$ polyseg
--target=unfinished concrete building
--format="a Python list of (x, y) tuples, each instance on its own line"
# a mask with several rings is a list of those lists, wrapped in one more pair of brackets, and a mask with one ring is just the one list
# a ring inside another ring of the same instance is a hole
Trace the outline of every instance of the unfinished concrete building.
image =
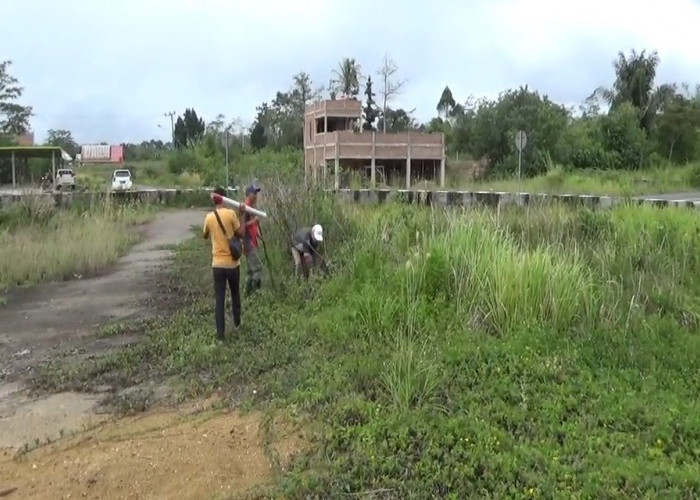
[(406, 189), (410, 189), (413, 180), (438, 180), (441, 188), (445, 186), (445, 139), (443, 133), (427, 133), (417, 132), (389, 133), (361, 131), (362, 117), (362, 102), (355, 100), (325, 100), (306, 105), (304, 125), (305, 176), (315, 184), (320, 182), (327, 184), (332, 174), (335, 189), (347, 187), (341, 178), (353, 173), (369, 177), (369, 186), (376, 189), (378, 177), (383, 184), (390, 184), (400, 178)]

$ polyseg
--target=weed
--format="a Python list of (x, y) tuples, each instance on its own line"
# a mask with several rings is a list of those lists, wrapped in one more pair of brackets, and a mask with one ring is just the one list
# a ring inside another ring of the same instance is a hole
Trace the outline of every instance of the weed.
[(153, 211), (143, 206), (105, 202), (98, 202), (85, 210), (58, 210), (44, 197), (28, 197), (16, 206), (11, 207), (0, 232), (0, 289), (51, 280), (72, 278), (92, 274), (112, 263), (132, 244), (140, 237), (134, 226), (147, 220)]
[[(281, 289), (265, 289), (244, 304), (243, 326), (222, 346), (211, 345), (214, 336), (208, 248), (198, 239), (181, 245), (173, 266), (173, 282), (187, 291), (179, 310), (150, 324), (141, 343), (67, 374), (57, 367), (51, 380), (76, 381), (117, 380), (121, 383), (178, 376), (189, 395), (217, 391), (251, 404), (297, 412), (316, 424), (315, 449), (297, 458), (278, 483), (277, 497), (383, 496), (392, 498), (545, 497), (692, 497), (700, 495), (700, 420), (697, 318), (699, 314), (700, 220), (691, 211), (628, 205), (601, 212), (550, 205), (528, 209), (505, 208), (497, 214), (486, 210), (439, 210), (389, 205), (380, 208), (340, 207), (322, 193), (297, 193), (279, 186), (267, 188), (263, 199), (276, 227), (262, 226)], [(294, 280), (285, 262), (289, 230), (318, 219), (328, 227), (328, 250), (337, 264), (332, 279), (307, 283)]]

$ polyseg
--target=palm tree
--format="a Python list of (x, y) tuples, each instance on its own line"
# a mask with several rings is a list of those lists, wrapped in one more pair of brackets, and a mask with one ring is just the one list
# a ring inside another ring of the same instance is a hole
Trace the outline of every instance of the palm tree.
[(601, 100), (608, 104), (611, 112), (624, 102), (630, 102), (639, 112), (640, 127), (648, 133), (651, 129), (656, 115), (675, 93), (675, 87), (669, 83), (654, 88), (654, 82), (659, 61), (659, 54), (655, 51), (647, 55), (644, 50), (639, 53), (632, 49), (630, 56), (626, 57), (622, 52), (618, 52), (618, 59), (614, 62), (614, 66), (616, 78), (612, 88), (599, 87), (588, 99)]
[(361, 74), (361, 66), (356, 62), (354, 58), (349, 58), (345, 57), (339, 64), (338, 69), (332, 71), (334, 76), (331, 80), (331, 91), (341, 93), (353, 98), (357, 97), (359, 93)]

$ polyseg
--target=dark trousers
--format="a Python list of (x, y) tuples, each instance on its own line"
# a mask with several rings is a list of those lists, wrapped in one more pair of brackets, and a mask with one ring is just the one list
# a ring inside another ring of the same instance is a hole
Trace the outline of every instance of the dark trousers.
[(225, 330), (225, 311), (226, 285), (230, 287), (233, 319), (234, 326), (239, 326), (241, 322), (240, 276), (240, 266), (233, 268), (223, 268), (213, 267), (213, 279), (216, 303), (215, 308), (215, 316), (217, 335), (218, 339), (223, 339)]

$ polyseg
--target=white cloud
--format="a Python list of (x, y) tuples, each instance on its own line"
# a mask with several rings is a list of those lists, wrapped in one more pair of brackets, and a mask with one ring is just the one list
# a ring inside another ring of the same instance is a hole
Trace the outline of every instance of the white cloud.
[(310, 0), (301, 3), (278, 0), (123, 0), (119, 2), (67, 0), (60, 3), (47, 0), (9, 2), (3, 8), (4, 26), (0, 34), (0, 59), (13, 59), (12, 70), (26, 88), (25, 100), (36, 108), (34, 125), (39, 137), (49, 128), (71, 128), (79, 140), (131, 141), (154, 136), (167, 137), (169, 130), (163, 112), (193, 107), (208, 119), (220, 113), (252, 120), (256, 105), (289, 86), (294, 73), (307, 70), (318, 84), (325, 85), (341, 57), (355, 57), (367, 72), (374, 73), (386, 50), (395, 59), (408, 83), (395, 104), (415, 110), (418, 118), (425, 121), (435, 114), (435, 105), (444, 86), (449, 85), (457, 99), (463, 102), (469, 94), (495, 96), (502, 90), (526, 83), (561, 102), (578, 103), (598, 85), (612, 83), (612, 62), (619, 50), (658, 50), (661, 58), (659, 81), (700, 81), (700, 55), (695, 48), (700, 46), (700, 7), (690, 0), (649, 1), (597, 0), (566, 2), (547, 0), (497, 0), (417, 2), (396, 0), (341, 2)]

